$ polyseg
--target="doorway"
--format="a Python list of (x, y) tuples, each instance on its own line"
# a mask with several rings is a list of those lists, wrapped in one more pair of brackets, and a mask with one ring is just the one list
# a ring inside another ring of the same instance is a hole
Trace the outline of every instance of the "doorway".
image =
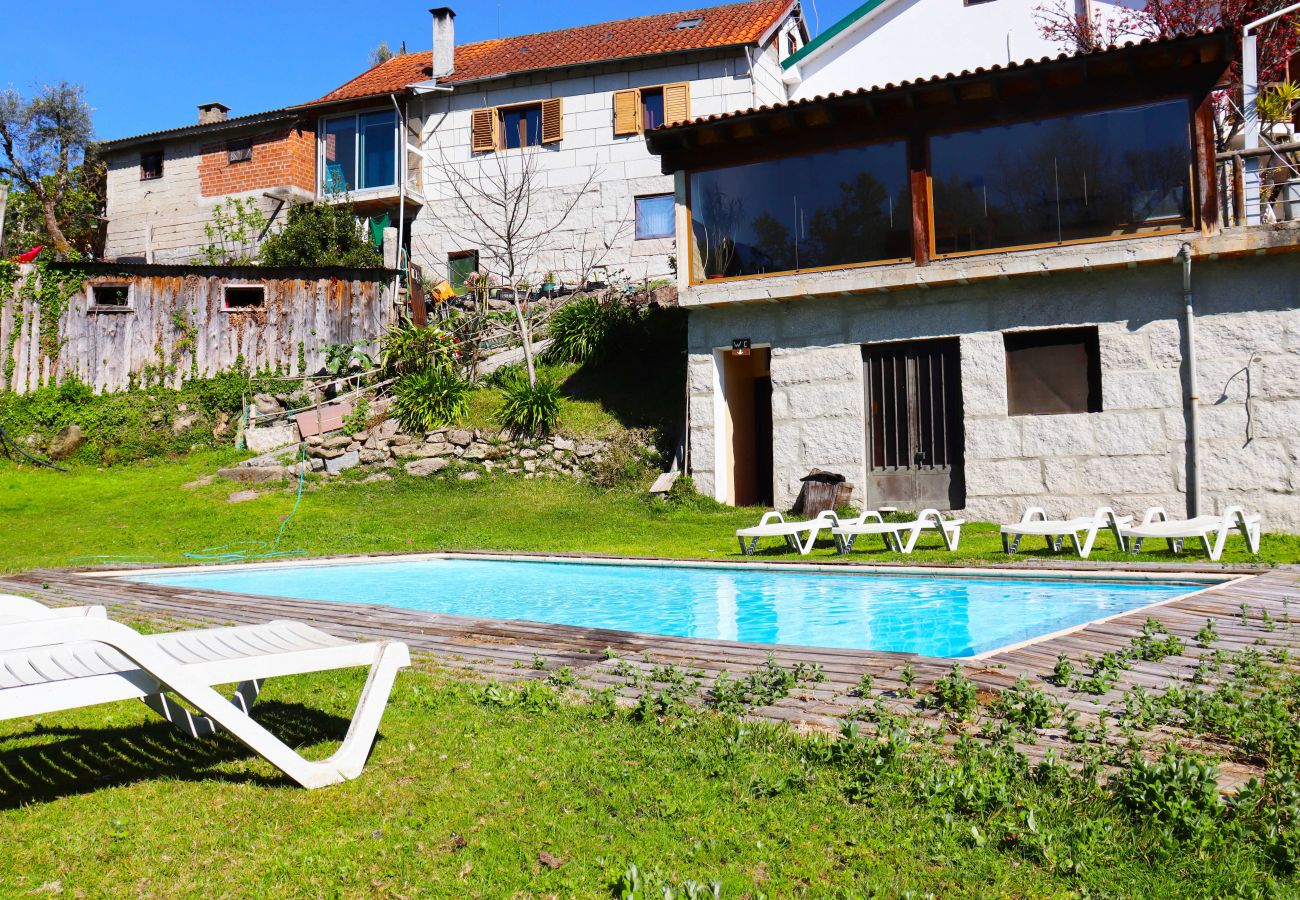
[(772, 438), (772, 385), (770, 367), (770, 348), (755, 348), (747, 355), (739, 355), (729, 351), (720, 351), (721, 386), (725, 403), (726, 447), (729, 465), (729, 488), (724, 499), (737, 506), (760, 505), (771, 507), (774, 498)]
[(963, 416), (961, 395), (959, 342), (957, 338), (866, 345), (863, 349), (866, 398), (868, 481), (865, 500), (871, 509), (884, 505), (914, 510), (923, 508), (960, 509), (965, 506)]

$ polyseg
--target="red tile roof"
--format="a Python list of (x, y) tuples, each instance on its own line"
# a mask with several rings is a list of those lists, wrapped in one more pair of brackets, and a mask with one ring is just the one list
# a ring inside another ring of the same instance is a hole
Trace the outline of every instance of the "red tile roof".
[[(748, 0), (726, 5), (632, 18), (542, 33), (483, 41), (455, 48), (455, 73), (439, 81), (449, 85), (524, 72), (686, 51), (753, 44), (791, 9), (795, 0)], [(307, 106), (402, 91), (409, 84), (431, 78), (431, 51), (399, 55), (367, 71)], [(677, 28), (678, 23), (697, 18), (703, 20), (695, 27)]]

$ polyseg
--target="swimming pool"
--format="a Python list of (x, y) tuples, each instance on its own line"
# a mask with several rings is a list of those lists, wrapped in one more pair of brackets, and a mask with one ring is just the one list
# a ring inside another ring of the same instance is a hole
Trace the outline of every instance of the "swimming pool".
[(536, 622), (676, 636), (775, 644), (906, 652), (945, 657), (972, 656), (1177, 597), (1207, 586), (1193, 581), (1067, 579), (1035, 577), (974, 577), (940, 574), (833, 573), (754, 566), (655, 565), (576, 561), (426, 557), (408, 560), (236, 567), (126, 575), (132, 580), (151, 584), (333, 602), (378, 604), (437, 613)]

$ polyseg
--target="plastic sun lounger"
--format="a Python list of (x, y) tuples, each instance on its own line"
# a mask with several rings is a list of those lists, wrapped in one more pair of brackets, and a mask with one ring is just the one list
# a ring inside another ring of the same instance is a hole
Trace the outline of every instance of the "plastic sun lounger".
[(938, 531), (947, 550), (956, 550), (959, 544), (961, 528), (965, 523), (963, 519), (944, 519), (937, 509), (923, 509), (912, 522), (885, 522), (879, 513), (865, 513), (859, 520), (842, 524), (831, 530), (841, 554), (850, 553), (857, 538), (863, 535), (875, 534), (882, 535), (886, 548), (906, 554), (912, 553), (921, 534), (925, 531)]
[[(737, 530), (736, 535), (743, 555), (753, 555), (760, 539), (770, 537), (782, 537), (790, 549), (797, 551), (802, 555), (807, 555), (812, 549), (822, 529), (832, 528), (840, 524), (840, 519), (834, 511), (827, 510), (810, 520), (786, 522), (779, 512), (768, 512), (763, 515), (758, 525)], [(799, 536), (807, 531), (807, 540), (801, 541)]]
[[(186, 734), (199, 739), (223, 729), (305, 788), (323, 787), (360, 776), (368, 756), (398, 670), (411, 664), (406, 644), (392, 641), (357, 643), (341, 640), (300, 622), (279, 621), (258, 625), (206, 629), (145, 636), (122, 624), (91, 614), (59, 616), (60, 609), (50, 616), (0, 624), (0, 721), (138, 698)], [(309, 762), (251, 718), (249, 712), (266, 678), (368, 665), (370, 672), (342, 746), (327, 760)], [(232, 700), (221, 696), (212, 686), (239, 683)], [(168, 691), (198, 711), (197, 716), (168, 697)]]
[(1261, 519), (1259, 515), (1247, 515), (1241, 506), (1230, 506), (1220, 515), (1203, 515), (1185, 520), (1170, 520), (1163, 508), (1153, 507), (1148, 509), (1140, 525), (1119, 527), (1119, 532), (1127, 543), (1127, 549), (1134, 554), (1140, 553), (1142, 541), (1149, 539), (1164, 539), (1173, 553), (1181, 553), (1185, 539), (1198, 539), (1211, 561), (1220, 560), (1229, 533), (1235, 529), (1243, 535), (1252, 554), (1259, 554)]
[(0, 594), (0, 626), (4, 625), (43, 619), (59, 619), (85, 617), (106, 618), (105, 608), (101, 606), (77, 606), (54, 608), (47, 607), (29, 598), (8, 594)]
[(1092, 517), (1084, 517), (1062, 520), (1050, 520), (1042, 507), (1029, 507), (1019, 522), (1012, 525), (1004, 525), (1000, 528), (1004, 552), (1010, 555), (1018, 552), (1020, 542), (1024, 537), (1039, 536), (1046, 538), (1048, 548), (1053, 552), (1061, 552), (1065, 536), (1069, 537), (1076, 553), (1082, 558), (1088, 558), (1098, 535), (1103, 529), (1109, 529), (1115, 536), (1118, 547), (1123, 550), (1124, 542), (1119, 529), (1132, 523), (1132, 516), (1117, 517), (1109, 506), (1098, 508)]

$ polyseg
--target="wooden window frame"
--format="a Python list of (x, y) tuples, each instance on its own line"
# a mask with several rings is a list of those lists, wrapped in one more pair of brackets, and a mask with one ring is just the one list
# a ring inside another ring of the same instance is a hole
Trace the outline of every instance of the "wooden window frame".
[[(533, 101), (478, 108), (471, 111), (471, 153), (502, 152), (509, 150), (523, 150), (561, 142), (564, 137), (564, 109), (562, 97), (551, 97)], [(541, 118), (537, 143), (521, 143), (519, 147), (506, 147), (506, 129), (504, 125), (504, 116), (513, 111), (526, 109), (537, 107)], [(490, 142), (482, 140), (475, 133), (480, 126), (489, 123), (490, 130)]]
[[(165, 173), (165, 152), (161, 149), (142, 151), (140, 154), (140, 181), (148, 181), (161, 179)], [(150, 174), (151, 170), (146, 167), (146, 159), (153, 158), (155, 156), (157, 160), (157, 165), (156, 172)]]
[[(251, 283), (230, 283), (222, 285), (222, 311), (228, 313), (246, 313), (266, 309), (266, 285)], [(255, 305), (249, 305), (231, 306), (229, 297), (231, 290), (256, 290), (261, 293), (262, 299), (260, 303)]]
[[(1099, 329), (1096, 325), (1011, 330), (1002, 332), (1007, 394), (1007, 415), (1012, 418), (1039, 416), (1096, 414), (1104, 411)], [(1013, 371), (1013, 353), (1018, 351), (1076, 344), (1082, 345), (1085, 358), (1085, 366), (1082, 375), (1086, 382), (1084, 408), (1055, 410), (1030, 407), (1023, 396), (1017, 404), (1015, 385), (1018, 379)]]
[[(628, 137), (646, 134), (644, 118), (644, 92), (660, 91), (664, 100), (664, 126), (691, 120), (691, 81), (681, 81), (654, 85), (647, 85), (614, 91), (612, 100), (613, 132), (614, 137)], [(626, 98), (631, 94), (633, 123), (621, 122), (619, 113), (620, 97)], [(674, 99), (683, 107), (682, 114), (678, 116), (671, 116), (670, 91), (677, 91), (679, 96)]]
[[(134, 285), (129, 282), (98, 282), (87, 286), (88, 300), (86, 309), (87, 313), (105, 313), (112, 314), (129, 313), (134, 311)], [(100, 304), (97, 298), (97, 292), (102, 289), (125, 289), (127, 292), (125, 304)]]

